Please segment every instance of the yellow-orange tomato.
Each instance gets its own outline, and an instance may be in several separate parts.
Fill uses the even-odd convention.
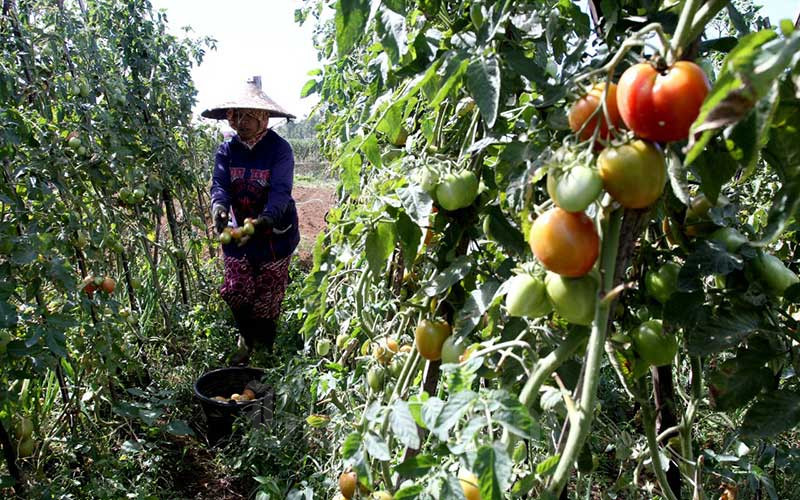
[[[464,494],[467,500],[480,500],[481,498],[478,478],[471,472],[464,469],[459,470],[458,478]]]
[[[589,140],[600,122],[599,137],[605,139],[609,138],[609,127],[602,109],[600,110],[590,119],[589,118],[601,104],[601,100],[607,84],[603,82],[595,84],[589,92],[574,103],[571,107],[568,114],[568,120],[571,130],[576,133],[581,130],[579,137],[581,141]],[[620,128],[622,123],[617,105],[617,84],[609,83],[605,100],[608,117],[615,128]]]
[[[339,482],[339,486],[341,494],[348,500],[354,496],[357,484],[357,478],[356,473],[351,471],[352,472],[345,472],[340,475]]]
[[[648,207],[656,201],[662,194],[667,176],[667,171],[665,159],[658,146],[652,143],[640,140],[636,140],[629,143],[604,149],[600,154],[597,161],[599,175],[603,182],[604,189],[625,208],[639,209]]]
[[[599,237],[592,220],[583,212],[572,213],[556,207],[544,213],[535,220],[531,228],[528,241],[534,254],[545,268],[560,275],[570,277],[579,277],[585,275],[593,266],[599,254]]]

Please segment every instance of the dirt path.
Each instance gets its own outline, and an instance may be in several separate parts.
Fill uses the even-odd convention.
[[[300,185],[294,187],[292,193],[297,206],[301,237],[301,241],[298,249],[301,265],[307,268],[311,266],[313,246],[318,234],[326,228],[325,217],[329,209],[335,202],[335,192],[332,187],[325,185]]]

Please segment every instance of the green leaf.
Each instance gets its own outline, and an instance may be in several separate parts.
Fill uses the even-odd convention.
[[[343,458],[348,459],[353,457],[359,450],[361,446],[362,442],[362,435],[357,432],[353,432],[346,437],[342,445],[341,453]]]
[[[55,355],[60,358],[66,358],[68,355],[66,349],[66,340],[63,331],[48,329],[45,333],[45,339],[48,349]]]
[[[408,448],[418,450],[420,446],[420,440],[416,423],[411,413],[407,403],[401,399],[397,399],[392,406],[390,414],[390,423],[393,434],[398,441]]]
[[[437,434],[440,440],[445,441],[447,440],[448,433],[470,409],[471,405],[478,397],[477,393],[470,391],[463,391],[451,396],[444,404],[437,416],[431,431]]]
[[[463,53],[458,53],[453,52],[448,53],[444,69],[444,74],[441,78],[437,93],[430,103],[430,108],[436,108],[460,85],[462,78],[468,67],[469,61]]]
[[[685,329],[687,348],[690,355],[697,356],[703,356],[717,353],[735,347],[744,339],[759,330],[759,318],[757,314],[751,311],[732,311],[724,310],[719,312],[705,322],[697,325],[693,328]]]
[[[442,294],[465,277],[470,273],[474,265],[471,259],[466,256],[462,256],[457,259],[447,268],[436,275],[431,281],[431,285],[425,288],[424,292],[430,297]]]
[[[379,222],[372,227],[367,236],[365,250],[370,271],[375,280],[383,276],[389,258],[392,254],[395,244],[395,226],[387,222]]]
[[[417,226],[421,227],[427,224],[433,207],[433,200],[419,185],[410,185],[409,186],[398,189],[397,194],[405,211],[411,219],[415,222]]]
[[[729,16],[740,37],[746,35],[750,33],[750,29],[746,19],[736,8],[732,3],[728,3],[726,6]]]
[[[719,365],[718,369],[709,375],[708,380],[711,407],[718,411],[730,411],[744,406],[760,393],[763,388],[768,386],[773,378],[772,372],[764,366],[746,366],[736,358],[726,361]]]
[[[184,420],[173,420],[165,427],[165,431],[173,435],[180,436],[193,436],[196,434],[194,432]]]
[[[481,499],[492,500],[499,500],[503,499],[503,492],[510,487],[511,481],[512,463],[508,455],[504,446],[498,442],[492,446],[484,445],[478,449],[473,468],[475,473],[479,479]]]
[[[408,36],[406,26],[405,17],[388,9],[381,9],[377,18],[377,32],[385,51],[389,56],[391,63],[395,65],[399,63],[402,57],[404,57],[408,51]]]
[[[423,485],[419,484],[414,484],[414,485],[402,487],[393,496],[394,500],[414,500],[419,498],[424,489]]]
[[[550,475],[553,473],[560,459],[560,455],[554,455],[537,464],[536,469],[536,473],[541,476]]]
[[[455,476],[448,473],[441,483],[441,487],[439,491],[438,499],[466,500],[466,499],[460,480]]]
[[[456,315],[454,325],[454,335],[461,337],[470,333],[477,325],[494,300],[497,291],[500,286],[499,282],[491,280],[481,285],[481,287],[471,292],[463,307]]]
[[[412,479],[426,475],[430,469],[440,464],[439,460],[431,455],[426,455],[425,454],[411,457],[403,462],[395,466],[394,470],[402,477]]]
[[[499,63],[495,56],[491,56],[486,59],[482,58],[474,60],[470,62],[466,72],[466,78],[467,88],[477,104],[484,120],[489,128],[493,127],[498,114],[501,81]]]
[[[382,118],[377,127],[378,131],[386,135],[389,141],[393,144],[398,144],[402,135],[406,133],[404,129],[404,122],[403,115],[405,107],[405,101],[399,100],[394,103],[382,113]]]
[[[773,392],[762,394],[745,415],[742,425],[742,433],[746,436],[757,438],[768,438],[792,429],[800,423],[800,394],[786,390],[778,390]]]
[[[17,310],[18,309],[4,300],[0,300],[0,328],[9,328],[17,324],[18,320]]]
[[[370,134],[367,138],[365,138],[360,148],[369,162],[376,168],[380,168],[382,165],[382,161],[380,149],[377,139],[374,134]]]
[[[531,416],[529,410],[516,398],[512,397],[507,393],[502,392],[494,394],[494,399],[500,403],[500,408],[492,413],[492,418],[503,426],[507,430],[511,433],[526,439],[530,439],[534,437],[534,433],[538,434],[538,426]]]
[[[303,98],[307,97],[318,91],[318,83],[316,79],[308,80],[302,88],[300,93],[300,97]]]
[[[668,175],[673,194],[679,200],[686,206],[690,206],[690,198],[688,180],[688,171],[684,166],[677,154],[671,148],[667,154]]]
[[[742,167],[744,173],[738,181],[740,183],[752,174],[760,158],[761,151],[768,143],[770,130],[779,100],[777,81],[776,84],[765,97],[758,102],[747,118],[734,126],[727,143],[732,155]]]
[[[344,57],[351,52],[355,45],[364,34],[368,15],[370,8],[368,0],[337,0],[335,18],[336,40],[339,57]]]
[[[767,220],[767,224],[761,237],[760,241],[752,243],[755,245],[766,245],[770,243],[780,236],[786,228],[789,223],[793,219],[800,209],[800,176],[784,184],[773,199],[772,204],[769,210]]]
[[[417,253],[422,237],[422,232],[418,225],[410,218],[406,212],[400,212],[397,218],[396,225],[397,233],[400,245],[402,249],[405,268],[410,269],[413,265],[416,259]]]
[[[510,223],[498,205],[492,205],[486,208],[486,220],[484,223],[484,227],[487,237],[496,241],[507,250],[516,255],[523,255],[528,251],[528,246],[524,236],[519,228]]]
[[[364,442],[367,452],[374,458],[381,461],[390,461],[391,456],[388,445],[382,437],[372,432],[368,432],[364,437]]]
[[[357,152],[351,152],[342,156],[339,165],[341,167],[340,176],[342,184],[345,190],[353,196],[357,196],[360,191],[361,173],[363,162],[362,158]]]
[[[777,172],[783,182],[793,179],[800,173],[800,142],[796,139],[800,131],[800,100],[794,97],[795,90],[791,84],[784,84],[780,90],[780,100],[772,121],[772,127],[769,132],[769,140],[763,153],[765,159]]]
[[[704,152],[694,162],[693,169],[697,175],[701,180],[701,190],[709,199],[713,200],[717,199],[723,185],[731,180],[739,167],[738,163],[724,147],[715,143],[708,145]]]
[[[395,12],[402,15],[406,15],[408,7],[406,0],[382,0],[383,5]]]

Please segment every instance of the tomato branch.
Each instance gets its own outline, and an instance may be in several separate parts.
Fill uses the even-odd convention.
[[[692,40],[691,35],[691,24],[694,18],[695,13],[703,0],[686,0],[680,15],[678,24],[670,46],[671,50],[667,61],[669,65],[673,64],[680,56],[686,45]]]

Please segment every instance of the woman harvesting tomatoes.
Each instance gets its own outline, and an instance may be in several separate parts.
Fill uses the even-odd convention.
[[[262,92],[259,81],[249,83],[243,96],[238,99],[203,112],[204,117],[227,120],[237,134],[220,146],[216,155],[211,191],[213,217],[216,231],[223,235],[229,225],[235,242],[228,238],[223,238],[224,268],[224,280],[220,293],[231,309],[240,334],[240,348],[230,360],[232,364],[246,364],[256,343],[261,342],[271,353],[276,333],[277,320],[288,281],[288,269],[291,256],[300,240],[296,207],[291,194],[293,182],[294,158],[290,144],[268,128],[269,117],[294,118]]]

